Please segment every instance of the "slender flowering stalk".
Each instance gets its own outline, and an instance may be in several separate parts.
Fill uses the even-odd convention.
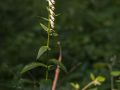
[[[55,15],[54,11],[55,9],[54,4],[55,6],[55,1],[53,0],[47,0],[48,4],[48,8],[47,6],[48,12],[48,18],[45,18],[43,17],[44,20],[47,20],[48,26],[44,25],[45,24],[40,23],[41,27],[45,30],[45,33],[46,31],[48,36],[47,39],[47,45],[40,47],[39,51],[38,52],[37,59],[39,59],[41,55],[45,54],[44,53],[49,51],[50,50],[49,45],[50,47],[50,39],[51,37],[49,36],[57,36],[57,43],[59,47],[59,55],[58,60],[54,61],[54,59],[50,61],[50,62],[54,62],[52,63],[57,65],[55,72],[54,80],[53,81],[52,88],[50,89],[55,90],[56,90],[57,83],[59,76],[60,71],[60,67],[63,67],[65,69],[61,62],[62,60],[62,51],[60,41],[58,40],[58,36],[54,29],[55,27],[55,22],[54,24],[55,19]],[[46,68],[46,80],[48,80],[48,76],[49,72],[48,72],[50,69],[51,65],[49,65],[49,61],[47,64],[46,64],[39,62],[33,62],[33,63],[26,65],[21,72],[22,73],[24,73],[28,71],[37,67],[42,67]],[[48,52],[47,55],[48,57]]]
[[[54,27],[55,16],[55,12],[54,14],[55,6],[54,8],[55,1],[53,0],[47,0],[49,5],[48,9],[49,13],[49,20],[50,26],[50,30],[53,30],[55,26]]]
[[[49,47],[50,37],[51,34],[54,30],[55,24],[54,26],[55,16],[54,10],[55,10],[54,4],[55,6],[55,1],[53,0],[47,0],[48,4],[49,5],[47,9],[48,9],[49,14],[48,15],[48,22],[49,20],[48,25],[48,34],[47,47]]]
[[[55,6],[55,1],[53,0],[47,0],[49,5],[48,9],[49,13],[49,18],[48,16],[49,23],[48,27],[50,28],[48,32],[48,44],[49,42],[49,34],[54,31],[54,27],[55,27],[54,23],[55,19],[55,15],[54,11],[55,9],[54,4]],[[55,74],[52,87],[52,90],[56,90],[57,82],[59,77],[60,69],[58,64],[57,67],[55,71]],[[58,60],[60,63],[62,59],[62,54],[60,42],[58,40],[58,45],[60,50],[60,54]]]

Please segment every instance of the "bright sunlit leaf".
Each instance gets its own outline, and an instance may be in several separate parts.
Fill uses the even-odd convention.
[[[105,81],[105,77],[101,76],[99,76],[95,79],[100,82],[104,82]]]
[[[120,71],[112,71],[111,74],[113,76],[119,76],[120,75]]]
[[[92,80],[95,80],[95,76],[92,72],[90,75],[90,76]]]

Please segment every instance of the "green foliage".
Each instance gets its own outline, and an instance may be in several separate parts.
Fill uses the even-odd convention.
[[[90,76],[92,80],[95,80],[95,77],[93,73],[91,73]]]
[[[120,39],[119,41],[120,35],[120,19],[119,15],[120,9],[120,0],[56,0],[56,12],[62,14],[56,18],[56,28],[61,35],[63,50],[64,63],[68,69],[69,74],[65,74],[61,73],[60,80],[59,82],[61,83],[63,78],[62,75],[64,75],[65,79],[63,84],[58,85],[58,89],[63,90],[69,90],[71,89],[67,83],[73,81],[77,82],[77,81],[81,83],[81,87],[85,85],[88,80],[88,76],[91,72],[98,76],[100,74],[106,76],[106,82],[102,86],[98,87],[98,90],[110,90],[110,74],[107,65],[110,61],[111,56],[116,55],[118,63],[114,66],[113,71],[120,69],[119,63]],[[18,90],[10,86],[16,86],[18,80],[14,80],[14,76],[19,77],[19,75],[16,75],[16,72],[20,71],[24,65],[34,60],[36,56],[38,48],[46,43],[44,40],[46,39],[45,34],[42,30],[42,27],[40,27],[39,22],[42,22],[42,19],[38,17],[46,16],[46,11],[44,7],[46,6],[45,0],[0,0],[0,57],[1,62],[0,67],[0,90]],[[34,83],[33,85],[23,86],[25,90],[34,90]],[[56,51],[51,50],[51,54],[49,56],[53,58],[56,56]],[[46,55],[45,57],[39,57],[47,63],[48,58]],[[34,71],[32,74],[33,77],[37,78],[36,74]],[[119,90],[120,85],[114,85]],[[79,66],[76,65],[80,62],[83,63]],[[56,46],[51,46],[56,50]],[[54,74],[49,74],[51,78]],[[118,77],[114,77],[118,79],[114,81],[119,81]],[[11,85],[11,81],[15,83]],[[55,43],[53,39],[52,44]],[[75,65],[77,68],[73,68]],[[72,69],[73,71],[69,73]]]
[[[120,71],[112,71],[111,74],[113,76],[120,76]]]
[[[67,72],[67,70],[65,66],[63,65],[65,64],[63,64],[57,60],[56,59],[52,59],[48,61],[52,64],[55,64],[57,66],[58,65],[63,71]]]
[[[97,81],[101,83],[105,81],[105,77],[102,76],[98,76],[96,79]]]
[[[105,81],[105,77],[101,76],[97,76],[96,78],[94,77],[95,78],[82,89],[82,90],[86,90],[92,86],[92,85],[96,86],[100,85],[99,86]],[[93,75],[91,73],[91,78],[93,78]],[[95,89],[97,89],[96,87]]]
[[[41,55],[45,53],[48,49],[48,46],[42,46],[39,50],[38,52],[37,59],[39,59]]]
[[[96,84],[101,85],[101,83],[102,83],[106,80],[105,77],[101,76],[94,77],[96,76],[92,73],[90,75],[91,79],[94,83],[94,85],[98,85]]]
[[[79,90],[80,89],[80,85],[77,83],[70,83],[72,87],[74,87],[75,90]]]
[[[44,46],[40,47],[39,51],[38,52],[37,59],[39,59],[41,55],[43,55],[46,51],[50,50],[50,43],[51,43],[50,41],[51,37],[50,37],[51,35],[56,36],[58,35],[55,33],[54,26],[55,15],[53,7],[54,8],[55,8],[54,5],[54,3],[52,3],[48,1],[47,0],[48,4],[48,8],[47,6],[48,14],[48,19],[44,18],[42,19],[47,20],[48,20],[48,24],[47,28],[44,24],[40,23],[41,27],[47,32],[47,38],[46,45],[48,46]],[[40,81],[40,90],[51,90],[51,88],[53,89],[54,86],[56,89],[57,82],[59,80],[55,79],[58,78],[58,76],[56,77],[57,73],[56,72],[54,78],[53,83],[54,83],[55,83],[55,87],[54,84],[53,85],[53,87],[49,86],[48,80],[50,68],[54,65],[49,64],[51,65],[46,65],[43,63],[39,63],[35,62],[30,64],[29,64],[25,66],[21,72],[22,73],[24,73],[28,71],[37,67],[41,67],[39,66],[46,68],[45,75],[46,76],[45,79],[47,80],[42,81],[42,84]],[[65,72],[66,70],[65,66],[61,63],[62,57],[62,51],[60,43],[60,41],[58,41],[55,43],[59,42],[58,47],[59,45],[59,51],[60,55],[59,53],[60,60],[53,59],[48,62],[55,64],[57,67],[56,66],[56,71],[60,69],[60,68],[64,70]],[[58,73],[59,75],[59,70]],[[55,82],[54,80],[55,80],[56,80]],[[47,83],[47,87],[46,85]]]
[[[41,27],[47,32],[48,32],[48,28],[44,25],[41,23],[40,22]],[[45,19],[45,18],[44,17],[44,19]]]
[[[30,70],[38,67],[42,67],[47,68],[47,66],[45,64],[36,62],[32,62],[34,63],[31,63],[27,65],[23,68],[21,72],[22,74]]]
[[[47,18],[43,17],[40,18],[44,19],[42,20],[49,21]],[[44,25],[40,23],[43,28],[44,30]],[[46,27],[45,28],[46,30]]]

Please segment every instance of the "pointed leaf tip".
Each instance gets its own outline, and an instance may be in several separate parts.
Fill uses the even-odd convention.
[[[95,80],[95,76],[92,72],[90,75],[90,76],[92,80]]]
[[[49,48],[46,46],[42,46],[39,50],[38,52],[37,59],[39,59],[42,54],[46,52]]]
[[[40,23],[41,27],[47,32],[48,30],[48,26],[47,28],[44,24]]]

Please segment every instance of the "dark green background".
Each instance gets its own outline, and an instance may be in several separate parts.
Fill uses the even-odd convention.
[[[59,14],[60,12],[60,16],[56,17],[56,29],[60,35],[61,43],[62,41],[63,55],[63,62],[67,68],[68,72],[79,63],[81,63],[76,69],[69,73],[65,74],[66,73],[61,73],[60,82],[58,86],[60,90],[70,90],[69,82],[76,82],[80,83],[81,87],[86,84],[90,82],[89,75],[90,73],[94,73],[96,75],[102,75],[106,77],[106,82],[101,86],[99,90],[110,90],[110,77],[109,70],[106,65],[110,63],[110,58],[115,55],[117,58],[117,63],[114,67],[115,71],[120,69],[119,65],[120,59],[119,61],[120,49],[120,0],[56,0],[56,13]],[[24,85],[23,88],[25,89],[21,89],[21,85],[23,85],[19,80],[21,77],[19,73],[23,66],[31,62],[36,60],[37,53],[40,46],[45,45],[47,37],[46,33],[44,32],[39,24],[45,22],[39,17],[47,17],[47,12],[46,8],[47,4],[45,0],[0,0],[0,90],[31,90],[34,86],[33,84],[29,85]],[[53,47],[52,53],[48,53],[50,57],[57,57],[58,51],[57,53],[54,41],[52,41]],[[34,72],[32,72],[32,78],[42,78],[45,77],[38,71]],[[47,60],[46,55],[40,58],[43,60]],[[28,73],[27,77],[31,78],[31,77]],[[64,79],[62,79],[63,77],[64,75]],[[35,75],[38,74],[40,75]]]

